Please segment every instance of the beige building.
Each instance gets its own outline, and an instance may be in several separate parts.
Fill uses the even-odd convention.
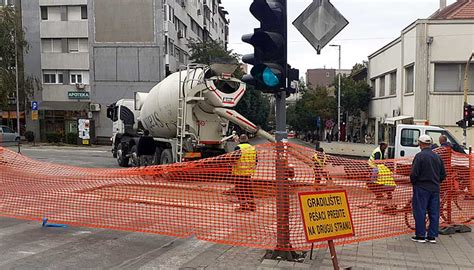
[[[369,132],[381,139],[387,140],[385,131],[387,123],[392,121],[392,117],[407,118],[412,118],[417,122],[426,123],[447,128],[462,142],[462,129],[456,126],[456,122],[462,118],[463,108],[463,92],[464,70],[467,61],[474,49],[474,2],[470,0],[460,0],[449,6],[445,6],[446,1],[441,0],[440,9],[429,18],[418,20],[402,30],[401,36],[369,56],[369,70],[368,75],[373,91],[373,98],[370,103],[369,116]],[[470,74],[468,102],[474,104],[474,98],[472,90],[474,86],[474,68],[471,64]],[[474,130],[468,130],[468,145],[474,145]]]

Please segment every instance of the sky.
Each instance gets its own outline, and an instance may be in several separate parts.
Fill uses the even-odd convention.
[[[354,64],[367,60],[368,56],[398,37],[403,29],[418,19],[426,18],[439,9],[440,0],[332,0],[330,1],[350,23],[328,44],[336,44],[341,45],[342,69],[351,69]],[[291,23],[311,4],[312,0],[288,0],[288,62],[295,68],[300,69],[300,76],[304,76],[307,69],[316,68],[338,68],[338,48],[326,46],[322,51],[321,55],[317,55],[316,51],[296,29]],[[249,10],[252,0],[222,0],[222,5],[229,13],[230,25],[229,48],[235,52],[241,54],[253,53],[253,47],[241,41],[242,35],[252,33],[254,28],[259,28],[259,22],[251,15]],[[448,5],[457,0],[447,0]]]

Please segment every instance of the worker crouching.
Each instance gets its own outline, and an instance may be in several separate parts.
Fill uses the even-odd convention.
[[[256,211],[256,205],[255,201],[252,180],[252,176],[256,173],[257,153],[254,147],[248,143],[248,136],[244,134],[240,136],[240,144],[235,148],[236,152],[234,153],[233,157],[236,161],[232,169],[232,174],[234,178],[235,186],[235,192],[238,199],[240,205],[237,211],[241,212]]]

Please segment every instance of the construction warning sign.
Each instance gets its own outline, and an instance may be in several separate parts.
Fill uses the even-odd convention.
[[[354,236],[354,230],[349,205],[347,199],[346,191],[324,191],[320,192],[299,193],[299,198],[307,242],[325,241],[340,238]]]

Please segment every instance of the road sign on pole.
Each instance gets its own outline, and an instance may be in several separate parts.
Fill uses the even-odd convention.
[[[32,101],[31,104],[31,108],[33,111],[37,111],[38,109],[38,102],[36,101]]]
[[[333,5],[327,0],[315,0],[305,10],[293,23],[293,24],[297,29],[309,42],[316,50],[319,55],[321,50],[321,49],[329,43],[342,29],[346,27],[349,23]]]

